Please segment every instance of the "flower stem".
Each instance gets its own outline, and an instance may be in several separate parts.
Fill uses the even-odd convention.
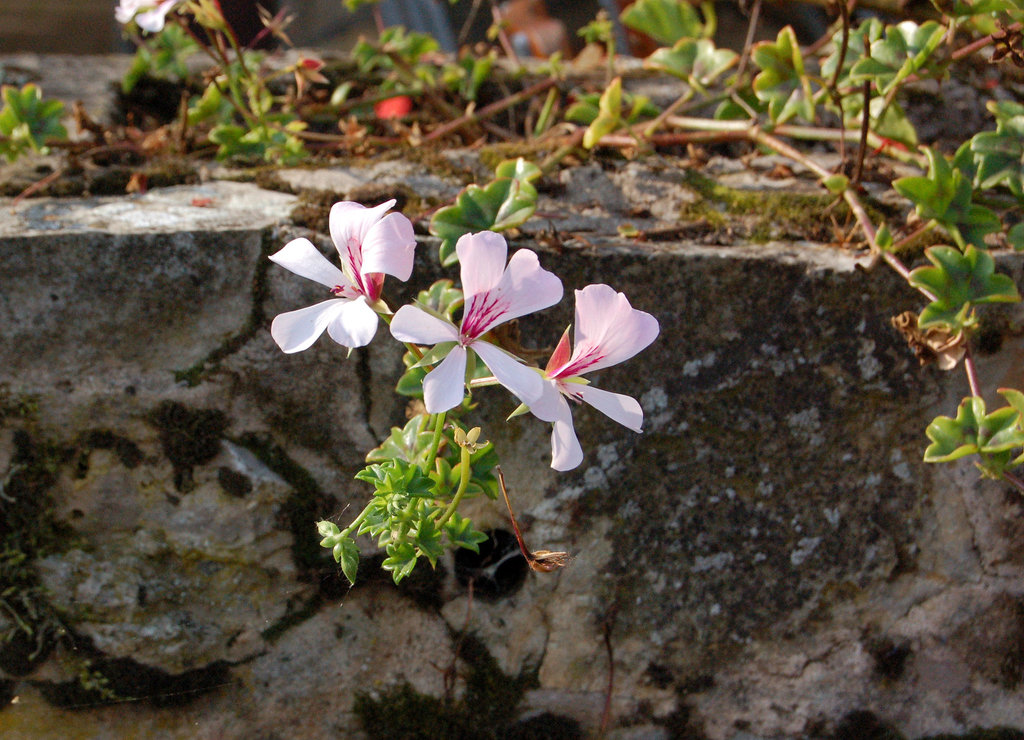
[[[977,369],[969,343],[965,343],[964,366],[972,396],[982,398],[980,382],[977,373]]]
[[[446,412],[442,412],[434,416],[434,429],[430,447],[427,455],[425,459],[426,469],[430,471],[434,469],[442,432],[446,418]]]
[[[471,476],[470,453],[468,447],[462,447],[460,456],[461,472],[460,480],[458,488],[451,502],[437,521],[435,525],[439,528],[445,524],[455,512],[467,488]]]
[[[357,529],[369,513],[369,505],[360,513],[358,517],[349,524],[345,529],[340,532],[341,535],[347,536],[352,531]]]
[[[1024,480],[1013,474],[1007,471],[1002,471],[1002,477],[1003,479],[1017,488],[1020,492],[1024,493]]]

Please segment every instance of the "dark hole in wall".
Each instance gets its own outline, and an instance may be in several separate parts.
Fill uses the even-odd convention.
[[[455,576],[460,585],[467,587],[472,580],[474,596],[487,600],[496,600],[509,596],[519,589],[524,581],[529,567],[519,548],[514,536],[506,530],[497,529],[486,532],[489,539],[479,545],[479,554],[467,549],[457,549],[454,559]]]

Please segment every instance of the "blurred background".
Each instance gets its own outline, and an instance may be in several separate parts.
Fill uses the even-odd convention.
[[[133,50],[114,18],[115,0],[0,0],[0,54],[20,52],[95,54]],[[384,0],[377,9],[385,26],[403,25],[410,29],[432,32],[447,50],[482,39],[492,21],[490,0]],[[347,50],[363,35],[374,35],[376,20],[369,6],[348,13],[341,0],[261,0],[260,5],[273,12],[282,11],[295,17],[287,32],[295,46]],[[511,0],[502,4],[508,21],[522,29],[522,51],[536,45],[563,46],[549,34],[560,26],[563,41],[573,50],[581,45],[575,31],[594,18],[601,6],[617,14],[620,0]],[[808,43],[824,33],[828,19],[820,7],[791,0],[766,0],[761,10],[758,38],[773,37],[781,26],[791,22],[803,42]],[[753,4],[750,0],[721,0],[715,3],[719,22],[718,45],[741,47],[748,23],[745,8]],[[220,0],[225,12],[242,37],[260,30],[255,0]]]

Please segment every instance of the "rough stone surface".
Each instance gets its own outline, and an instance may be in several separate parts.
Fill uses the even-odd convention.
[[[18,701],[0,710],[3,737],[75,737],[359,737],[354,696],[379,697],[405,682],[433,698],[466,691],[468,658],[454,658],[464,628],[485,646],[501,684],[530,679],[516,710],[521,726],[558,720],[594,732],[600,723],[611,678],[609,738],[829,738],[851,713],[864,712],[909,737],[998,725],[1020,727],[1024,709],[1024,558],[1019,498],[965,466],[927,467],[921,461],[925,425],[938,413],[952,413],[965,388],[959,376],[921,368],[889,325],[889,316],[920,305],[893,274],[856,270],[857,255],[806,239],[754,240],[756,214],[735,214],[706,194],[681,162],[585,164],[547,185],[538,211],[513,246],[531,246],[571,289],[607,281],[661,321],[661,337],[642,357],[594,376],[597,386],[636,396],[645,410],[645,432],[634,436],[585,406],[574,412],[587,460],[568,476],[549,470],[548,429],[529,416],[503,421],[515,404],[494,388],[480,393],[479,421],[496,444],[530,546],[572,552],[573,564],[557,574],[499,573],[500,565],[477,568],[471,597],[463,571],[450,561],[397,591],[378,574],[372,543],[364,542],[359,584],[349,592],[316,547],[316,518],[346,519],[367,493],[352,476],[366,451],[404,419],[404,402],[392,393],[402,351],[384,335],[351,356],[324,339],[305,353],[282,356],[266,331],[273,315],[318,301],[318,286],[270,265],[265,256],[299,234],[330,250],[329,239],[290,223],[295,197],[236,183],[214,182],[131,197],[0,202],[0,314],[7,342],[0,346],[0,474],[6,482],[30,480],[64,539],[30,565],[52,610],[83,651],[60,640],[39,659],[17,661],[0,649],[5,685]],[[416,195],[408,164],[278,172],[291,189],[345,194],[371,183],[404,183]],[[522,324],[528,345],[550,346],[572,317],[570,300]],[[413,287],[388,284],[388,299],[397,304],[440,274],[434,240],[421,238]],[[981,360],[992,387],[1019,382],[1023,354],[1009,338],[1001,353]],[[757,192],[766,167],[709,169],[731,189]],[[449,174],[421,172],[425,199],[449,197],[462,184]],[[506,514],[495,502],[473,502],[468,511],[482,528],[507,529]],[[107,675],[111,697],[71,690]],[[625,221],[656,238],[635,242],[616,233]],[[805,196],[798,172],[788,188],[762,188]],[[1002,264],[1022,284],[1017,259]]]

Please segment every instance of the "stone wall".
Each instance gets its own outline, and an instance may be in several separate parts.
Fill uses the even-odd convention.
[[[606,721],[610,738],[869,737],[887,727],[913,738],[994,726],[1024,727],[1024,566],[1020,497],[968,466],[928,467],[921,462],[925,426],[936,413],[951,413],[966,390],[959,375],[920,367],[888,323],[890,315],[920,307],[914,294],[883,268],[867,274],[849,251],[793,236],[778,210],[766,231],[738,212],[679,221],[707,198],[680,162],[580,166],[551,184],[513,247],[533,247],[570,289],[607,281],[661,321],[662,335],[644,354],[595,378],[600,386],[636,396],[646,410],[645,432],[636,436],[584,407],[575,413],[587,460],[570,475],[550,471],[547,429],[529,416],[504,422],[512,404],[500,392],[480,394],[483,434],[495,441],[530,545],[573,553],[573,565],[558,574],[533,574],[508,550],[507,516],[496,502],[474,502],[470,512],[482,528],[500,530],[490,559],[447,560],[396,588],[379,572],[380,557],[366,541],[357,586],[350,591],[315,542],[318,517],[349,518],[368,493],[353,477],[366,451],[404,419],[404,401],[392,392],[400,367],[400,349],[385,335],[350,356],[326,339],[298,355],[282,355],[267,333],[271,317],[319,298],[314,285],[270,264],[266,256],[297,234],[330,243],[302,225],[333,199],[398,193],[406,204],[448,201],[463,182],[402,161],[275,173],[264,185],[213,180],[131,196],[3,201],[0,210],[0,467],[5,545],[0,630],[14,637],[0,648],[0,732],[5,738],[72,737],[399,737],[407,720],[425,737],[584,737]],[[806,183],[758,179],[770,160],[739,167],[722,160],[705,171],[743,191],[785,188],[807,221],[821,221],[818,200],[799,200]],[[531,345],[550,345],[571,319],[569,301],[522,324]],[[433,239],[422,236],[412,288],[388,286],[396,303],[441,274]],[[1020,380],[1011,337],[982,367],[993,386]],[[616,235],[624,221],[658,237],[642,243]],[[474,172],[473,154],[450,152],[448,162]],[[14,621],[30,612],[31,635]]]

